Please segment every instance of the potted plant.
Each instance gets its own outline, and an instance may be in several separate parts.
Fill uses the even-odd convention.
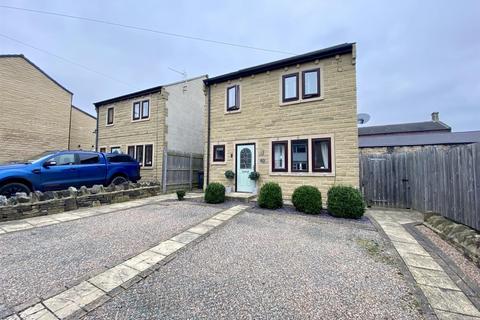
[[[224,174],[227,179],[231,181],[235,176],[235,173],[231,170],[226,170]],[[232,186],[228,185],[226,188],[226,192],[228,193],[232,192]]]
[[[183,201],[186,193],[184,190],[178,190],[177,192],[176,190],[177,197],[179,201]]]
[[[257,181],[260,177],[260,173],[255,171],[252,171],[249,175],[249,179],[250,179],[255,182],[255,185],[253,193],[256,194],[257,192],[257,183],[256,183]]]

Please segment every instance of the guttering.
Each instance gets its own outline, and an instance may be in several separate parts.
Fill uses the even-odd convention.
[[[95,151],[98,152],[98,148],[99,134],[99,108],[97,107],[95,107],[96,113],[97,111],[96,124],[96,130],[95,135],[96,133],[95,142]]]
[[[207,109],[207,152],[206,181],[206,185],[210,184],[209,183],[210,161],[210,145],[211,125],[211,89],[210,85],[206,85],[208,86],[208,90],[207,92],[208,96]]]

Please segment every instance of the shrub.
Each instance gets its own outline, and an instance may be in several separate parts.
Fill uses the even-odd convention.
[[[255,171],[252,171],[249,175],[249,179],[253,180],[254,181],[258,180],[260,177],[260,173]]]
[[[177,192],[176,190],[177,197],[179,201],[185,200],[184,199],[186,192],[183,190],[178,190]]]
[[[223,203],[225,200],[225,188],[222,184],[218,183],[210,183],[207,187],[205,191],[205,202],[213,204],[219,203]]]
[[[330,214],[336,217],[349,218],[353,218],[357,219],[362,217],[365,211],[365,204],[362,197],[360,191],[352,187],[348,186],[334,186],[329,189],[328,194],[327,207]]]
[[[235,175],[235,173],[231,170],[226,170],[224,174],[227,179],[233,179]]]
[[[265,184],[261,187],[258,199],[258,205],[263,208],[274,209],[281,208],[283,205],[282,193],[281,188],[277,183],[270,182]]]
[[[296,188],[292,196],[292,202],[295,207],[298,211],[307,213],[308,214],[320,214],[322,207],[322,199],[320,191],[316,187],[304,185]]]

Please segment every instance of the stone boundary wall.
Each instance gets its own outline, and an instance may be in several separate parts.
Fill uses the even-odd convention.
[[[4,196],[0,196],[0,222],[5,221],[27,218],[37,216],[54,214],[86,207],[95,207],[108,204],[116,203],[158,195],[162,193],[161,186],[154,184],[124,183],[126,184],[106,187],[100,185],[96,185],[91,188],[82,187],[78,190],[72,186],[67,190],[42,192],[36,191],[28,195],[25,193],[17,193],[17,195],[8,199]]]
[[[480,233],[471,228],[462,224],[459,224],[439,215],[431,214],[426,214],[424,224],[438,234],[443,239],[458,249],[468,258],[473,261],[476,265],[480,267]]]

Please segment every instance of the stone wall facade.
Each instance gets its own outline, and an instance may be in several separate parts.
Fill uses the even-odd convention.
[[[335,184],[359,186],[359,173],[355,57],[353,53],[333,57],[269,71],[230,81],[211,85],[211,142],[209,151],[205,142],[205,159],[210,151],[210,182],[219,182],[227,186],[233,184],[223,176],[226,170],[236,171],[235,164],[235,145],[245,143],[255,143],[256,151],[256,169],[260,174],[260,179],[257,183],[257,188],[270,181],[279,183],[282,188],[284,197],[289,198],[296,187],[303,185],[312,185],[318,187],[326,199],[327,190]],[[331,173],[308,172],[300,173],[289,172],[281,173],[272,171],[272,141],[331,137],[332,145],[332,157],[333,169]],[[282,76],[320,67],[321,98],[289,103],[282,103],[281,94]],[[226,96],[227,88],[233,85],[239,85],[240,97],[240,110],[233,112],[226,112]],[[226,158],[224,163],[213,163],[213,145],[226,145]],[[208,165],[205,160],[205,173]],[[207,107],[205,120],[207,124]]]
[[[30,61],[19,55],[13,56],[0,56],[0,110],[2,123],[0,127],[0,163],[9,161],[22,160],[49,150],[64,150],[68,148],[69,142],[69,125],[72,100],[72,93],[63,88],[34,65]]]
[[[96,128],[96,118],[77,108],[72,106],[70,122],[70,149],[75,150],[95,150],[95,144],[96,136],[95,132]]]

